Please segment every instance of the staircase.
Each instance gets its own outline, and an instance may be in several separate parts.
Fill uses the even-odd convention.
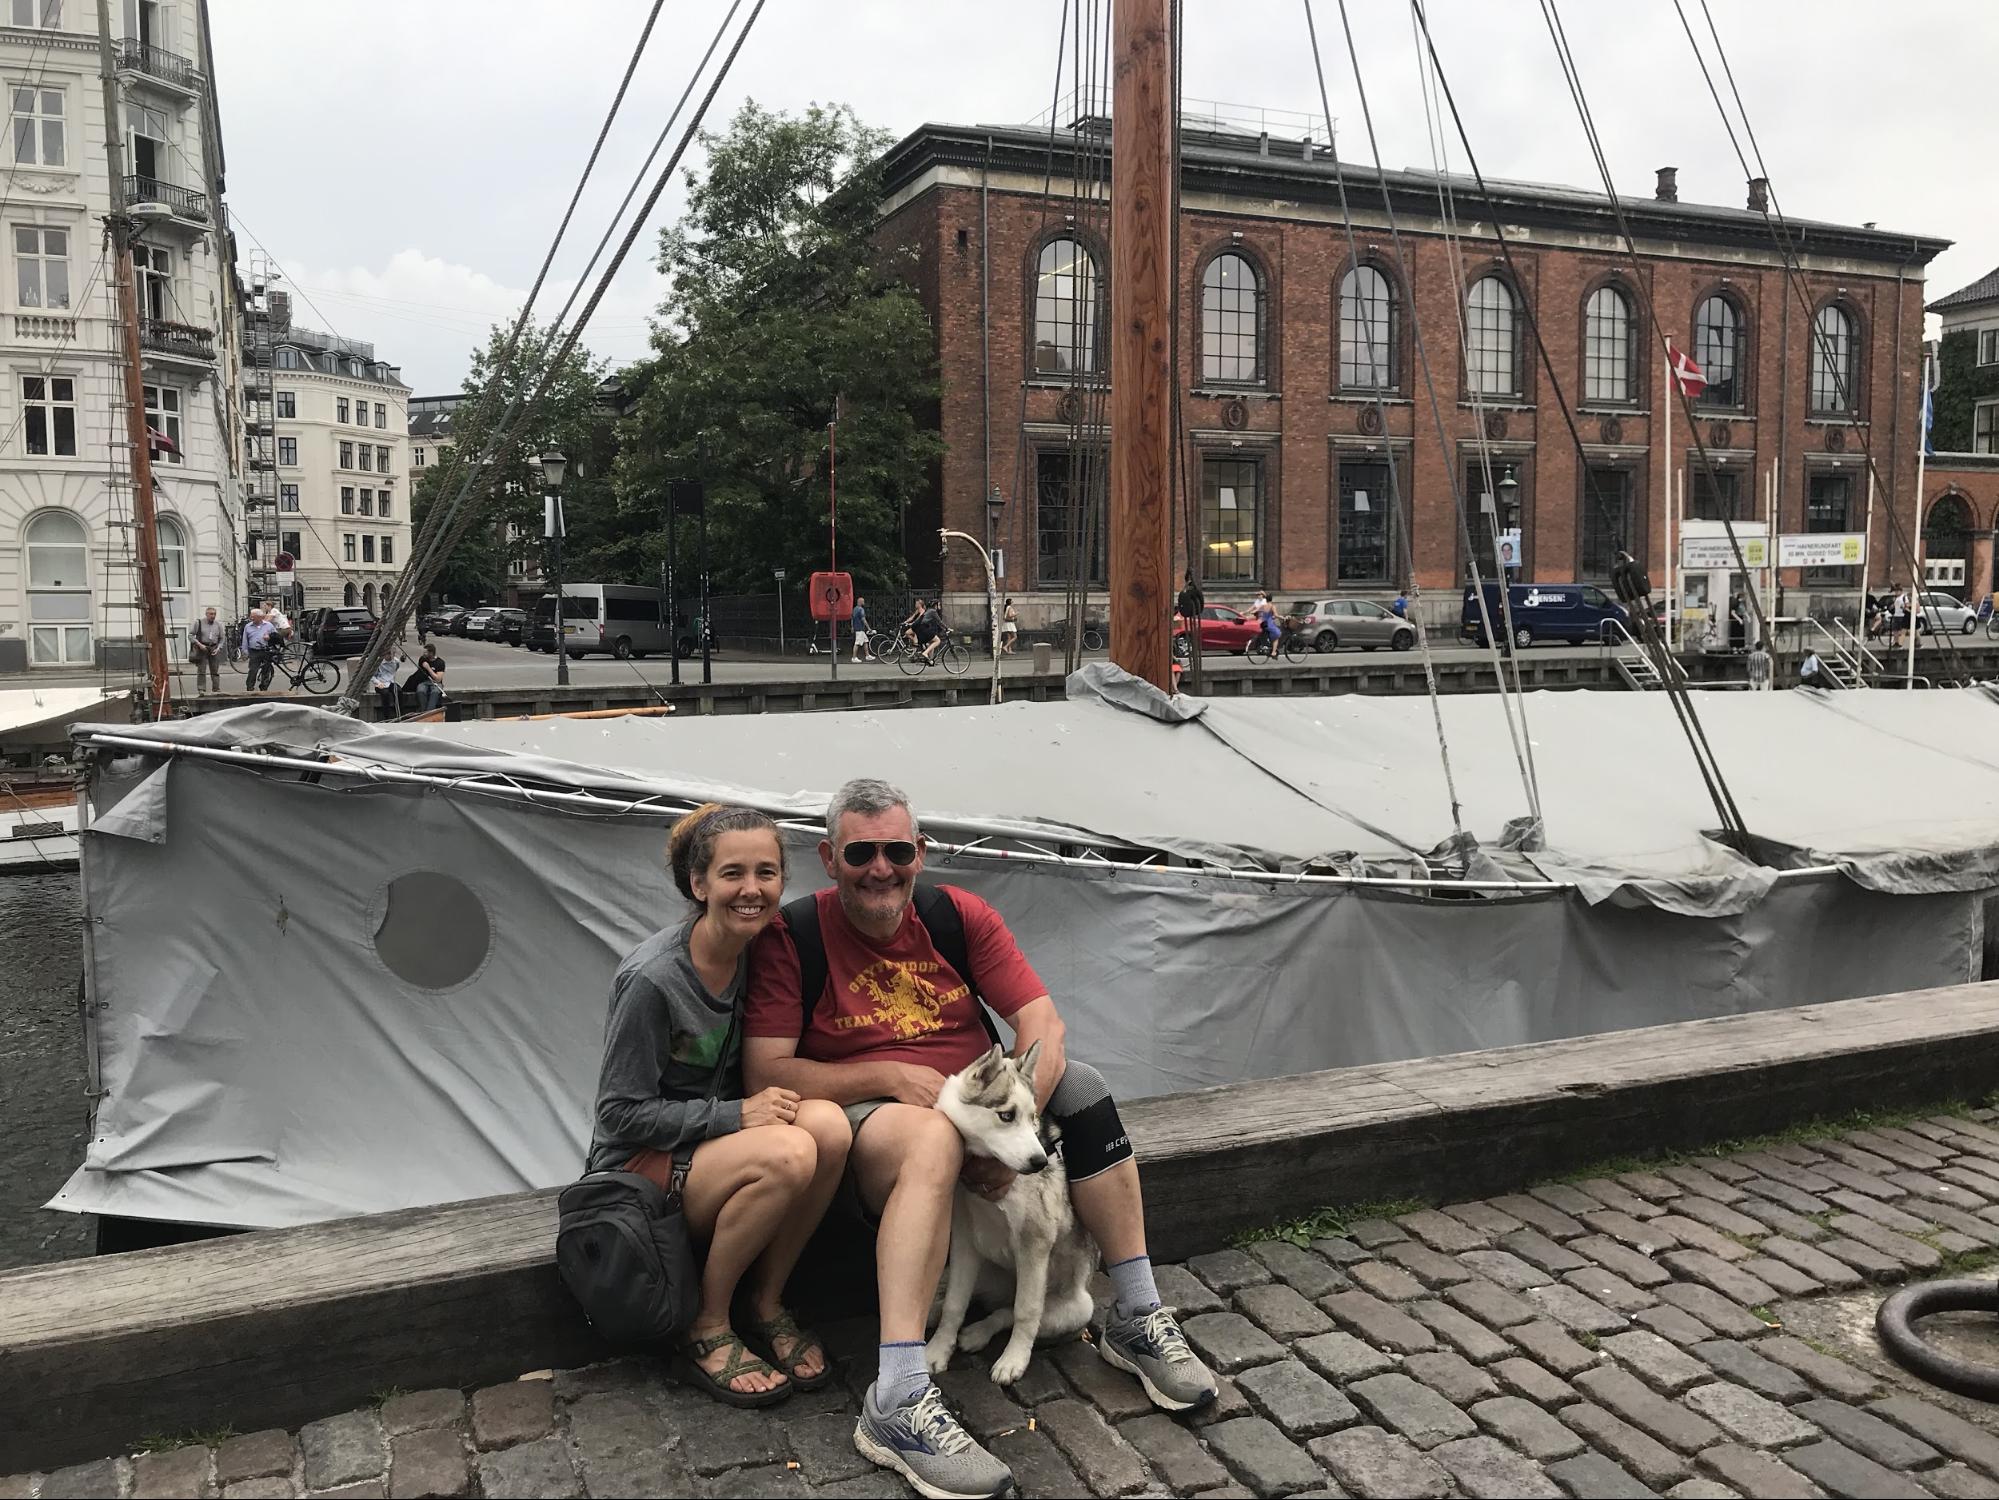
[[[1611,659],[1616,670],[1628,688],[1641,691],[1664,689],[1664,680],[1653,661],[1623,625],[1613,620],[1606,620],[1603,627],[1605,644],[1612,648]]]

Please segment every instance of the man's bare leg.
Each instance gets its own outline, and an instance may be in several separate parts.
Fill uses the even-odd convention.
[[[1079,1220],[1098,1245],[1108,1267],[1147,1254],[1141,1187],[1136,1159],[1128,1159],[1081,1182],[1071,1183],[1071,1197]]]
[[[875,1109],[857,1133],[850,1155],[862,1202],[881,1219],[876,1243],[882,1343],[922,1342],[926,1322],[949,1247],[953,1195],[962,1161],[962,1141],[954,1125],[936,1110],[895,1103]]]

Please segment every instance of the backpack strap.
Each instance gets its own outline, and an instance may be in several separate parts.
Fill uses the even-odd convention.
[[[801,1010],[799,1034],[801,1043],[809,1030],[813,1012],[821,1002],[829,975],[829,967],[819,917],[816,894],[808,894],[783,904],[781,913],[793,942],[799,965]]]
[[[977,976],[971,964],[962,914],[944,887],[920,883],[916,888],[914,904],[937,952],[972,989],[979,1015],[989,1038],[997,1043],[1000,1039],[990,1012],[984,1003]]]

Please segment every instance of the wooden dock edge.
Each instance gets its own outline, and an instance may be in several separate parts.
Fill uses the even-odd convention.
[[[1162,1262],[1219,1247],[1239,1232],[1336,1203],[1415,1197],[1448,1201],[1512,1190],[1613,1157],[1690,1149],[1842,1113],[1983,1097],[1999,1085],[1999,982],[1892,995],[1222,1087],[1131,1103],[1124,1114],[1143,1161],[1152,1251]],[[609,1354],[581,1324],[553,1269],[554,1193],[543,1191],[0,1273],[0,1473],[51,1468],[135,1445],[143,1435],[294,1425],[364,1403],[385,1390],[487,1384],[535,1368],[586,1363]]]

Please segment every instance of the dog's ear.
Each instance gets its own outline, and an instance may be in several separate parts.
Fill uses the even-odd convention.
[[[1032,1088],[1042,1044],[1038,1039],[1028,1049],[1015,1063],[1016,1069],[1023,1080]]]
[[[991,1080],[1006,1060],[1004,1050],[996,1043],[972,1065],[969,1071],[973,1077],[982,1081]]]

